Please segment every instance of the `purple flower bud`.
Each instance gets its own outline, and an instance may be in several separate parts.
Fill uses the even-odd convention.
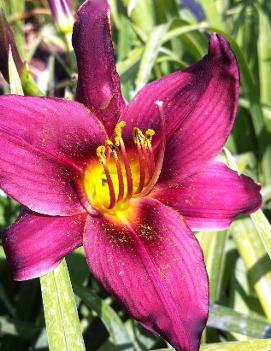
[[[73,32],[72,31],[74,20],[74,18],[72,14],[71,1],[69,0],[48,0],[49,6],[51,10],[54,22],[59,31],[64,34]]]
[[[9,47],[11,47],[13,58],[19,73],[22,71],[24,65],[19,55],[15,42],[13,34],[8,22],[7,21],[3,12],[4,11],[0,11],[0,70],[7,82],[8,80],[9,82],[8,67],[8,63]]]

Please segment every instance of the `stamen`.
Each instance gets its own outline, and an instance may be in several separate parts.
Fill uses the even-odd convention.
[[[118,157],[118,153],[117,149],[110,139],[105,142],[110,151],[113,155],[116,166],[118,176],[119,190],[118,197],[117,201],[121,201],[123,199],[124,193],[124,184],[122,172],[120,163]]]
[[[149,145],[151,145],[152,139],[155,134],[155,131],[151,129],[148,129],[145,133],[145,137],[148,144]]]
[[[146,155],[148,159],[147,163],[148,167],[148,171],[149,177],[148,181],[150,181],[155,169],[155,162],[154,155],[151,144],[153,136],[155,135],[155,131],[151,129],[148,129],[145,133],[146,144],[146,148],[147,150]]]
[[[105,150],[106,152],[105,146],[99,146],[96,151],[97,157],[98,155],[99,160],[103,166],[104,172],[105,173],[108,185],[110,201],[110,202],[108,207],[106,208],[111,209],[115,206],[116,200],[115,192],[113,182],[111,178],[109,170],[106,163],[106,157]]]
[[[165,116],[163,106],[163,102],[161,101],[156,101],[156,104],[158,108],[160,117],[160,123],[161,137],[160,148],[154,173],[149,183],[141,193],[136,195],[138,197],[142,197],[148,195],[151,191],[155,185],[161,173],[165,153],[166,141],[165,120]]]
[[[122,129],[126,126],[126,122],[122,121],[120,121],[116,126],[114,131],[115,135],[115,144],[117,147],[120,146],[120,141],[122,138]]]
[[[122,128],[127,124],[123,121],[122,121],[117,124],[117,125],[115,129],[115,145],[121,149],[122,157],[125,169],[126,174],[127,186],[127,193],[125,199],[125,200],[129,200],[132,196],[133,192],[133,182],[131,170],[126,150],[122,137]]]
[[[136,194],[140,193],[142,191],[145,184],[145,169],[146,165],[144,149],[145,143],[145,138],[141,130],[137,128],[134,128],[133,133],[133,140],[137,147],[139,159],[140,175],[139,184],[137,189],[135,193]]]

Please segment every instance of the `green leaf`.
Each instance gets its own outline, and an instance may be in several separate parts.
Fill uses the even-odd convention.
[[[250,218],[247,218],[235,221],[232,225],[230,230],[236,244],[238,250],[245,264],[248,274],[249,281],[255,290],[268,321],[271,321],[271,307],[270,303],[271,299],[271,278],[270,261],[267,256],[266,251]]]
[[[42,297],[44,306],[45,318],[48,340],[50,351],[84,351],[85,349],[84,342],[82,336],[80,324],[77,309],[66,263],[65,258],[54,271],[48,273],[40,278]]]
[[[259,18],[259,25],[258,48],[258,60],[259,70],[261,101],[264,103],[271,104],[271,91],[270,87],[271,65],[271,39],[270,41],[271,35],[271,14],[270,16],[271,7],[269,10],[257,6],[258,10]]]
[[[245,335],[255,338],[266,338],[271,337],[271,324],[269,324],[263,320],[251,317],[248,315],[243,313],[239,313],[230,308],[223,306],[214,304],[210,306],[209,318],[207,325],[214,328],[229,332],[234,332]]]
[[[86,305],[92,310],[94,310],[101,319],[106,327],[110,335],[110,340],[113,345],[118,346],[122,350],[128,351],[132,351],[133,347],[132,343],[125,326],[119,317],[113,309],[107,303],[94,293],[88,289],[79,285],[75,285],[74,289],[77,296],[79,296]]]
[[[261,239],[267,253],[268,253],[270,260],[271,258],[271,226],[264,214],[262,210],[259,210],[252,214],[251,213],[251,217],[254,223],[258,233]]]
[[[203,250],[204,254],[205,262],[208,273],[210,284],[210,301],[213,302],[217,301],[219,299],[224,260],[225,246],[226,241],[227,237],[227,230],[222,232],[201,232],[196,235]]]
[[[122,0],[123,5],[127,8],[127,13],[129,9],[129,11],[128,15],[132,20],[136,27],[138,27],[140,31],[146,35],[148,35],[151,31],[154,26],[154,7],[151,0]]]
[[[164,24],[154,28],[150,34],[145,47],[142,59],[140,65],[138,75],[136,81],[136,91],[139,91],[148,81],[160,48],[164,36],[170,24]]]
[[[41,329],[33,324],[34,323],[30,323],[18,320],[12,319],[10,319],[6,317],[0,317],[0,326],[1,334],[6,334],[15,336],[19,336],[25,339],[31,339],[37,336]]]
[[[200,30],[209,28],[209,24],[206,22],[199,22],[201,23],[182,25],[181,27],[180,25],[168,31],[164,37],[162,43],[164,43],[177,37],[187,33]],[[181,22],[179,20],[175,20],[179,23]]]
[[[221,15],[218,10],[217,3],[219,3],[213,0],[200,0],[200,3],[203,8],[207,18],[210,24],[211,25],[221,29],[222,31],[225,27],[225,22],[222,21]]]
[[[17,70],[15,63],[13,59],[12,50],[11,52],[11,47],[9,47],[9,61],[8,63],[9,75],[10,93],[13,94],[20,95],[24,95],[20,77]]]
[[[139,62],[142,56],[143,52],[143,48],[139,47],[136,48],[130,52],[128,58],[123,61],[121,61],[118,63],[117,64],[117,70],[119,74],[121,77],[126,74],[129,70]]]

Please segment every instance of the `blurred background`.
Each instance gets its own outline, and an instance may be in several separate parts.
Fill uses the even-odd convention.
[[[232,152],[240,170],[262,184],[262,193],[264,198],[263,211],[270,220],[271,181],[271,0],[111,0],[113,36],[116,53],[117,69],[120,74],[123,92],[127,100],[131,99],[137,91],[149,81],[159,78],[171,72],[183,69],[200,59],[207,51],[209,32],[223,33],[230,42],[240,64],[241,78],[241,91],[237,121],[227,144],[228,149]],[[203,335],[203,342],[207,343],[266,338],[271,337],[271,267],[270,260],[250,218],[240,216],[226,232],[196,233],[203,249],[210,279],[210,294],[211,304],[208,325]],[[51,10],[47,0],[0,0],[1,11],[0,22],[0,88],[1,94],[9,93],[7,68],[8,44],[12,46],[13,57],[22,80],[25,94],[74,97],[77,76],[75,57],[70,43],[73,17],[82,1],[67,1],[70,5],[70,13],[60,20]],[[78,249],[67,258],[72,282],[75,292],[87,350],[94,351],[139,351],[168,347],[163,341],[152,336],[127,315],[116,301],[106,293],[90,274],[82,250]],[[39,280],[18,283],[13,281],[3,250],[0,244],[0,351],[48,350]],[[0,233],[17,218],[18,205],[0,192]]]

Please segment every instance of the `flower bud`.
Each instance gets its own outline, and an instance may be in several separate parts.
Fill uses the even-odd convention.
[[[74,18],[72,14],[71,1],[69,0],[48,0],[49,6],[51,10],[53,18],[55,25],[59,31],[63,34],[71,33],[73,28]]]
[[[5,16],[2,10],[0,8],[0,70],[3,76],[8,83],[9,79],[8,69],[9,51],[9,46],[11,49],[13,58],[17,69],[19,73],[22,72],[24,65],[21,59],[17,49],[12,31],[8,22],[7,21]]]

